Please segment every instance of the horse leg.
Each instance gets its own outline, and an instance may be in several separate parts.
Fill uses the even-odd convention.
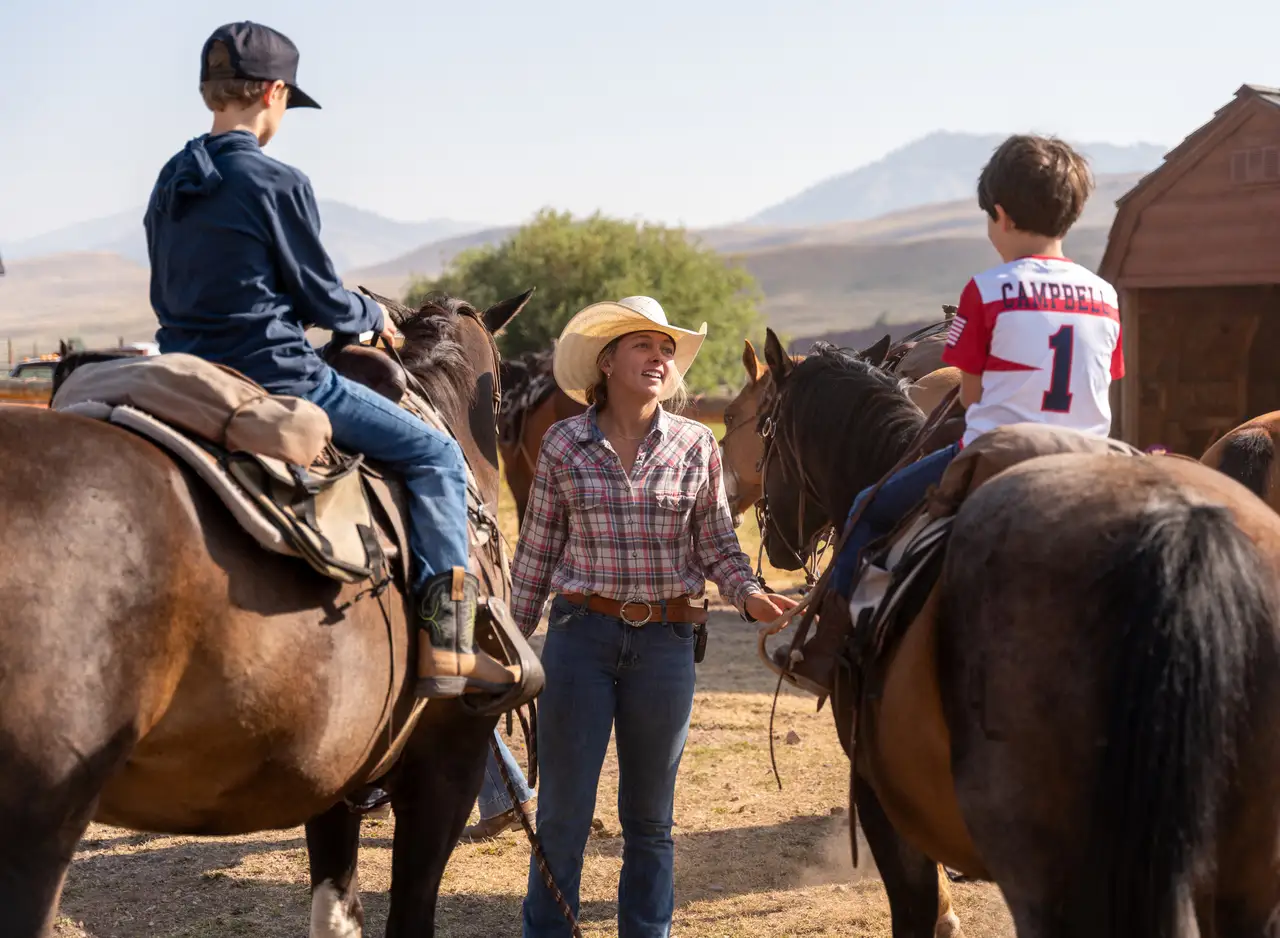
[[[0,784],[0,913],[3,917],[3,934],[9,938],[39,938],[50,935],[66,873],[78,843],[93,816],[100,791],[132,746],[132,732],[120,732],[92,753],[69,751],[51,727],[44,739],[45,751],[34,758],[14,745],[12,735],[0,748],[0,763],[8,767]]]
[[[392,800],[395,823],[387,938],[434,938],[438,893],[445,866],[476,800],[482,781],[489,742],[497,722],[497,717],[475,717],[464,711],[456,700],[429,703],[405,751]]]
[[[856,787],[855,799],[860,823],[886,890],[890,906],[893,938],[961,938],[962,933],[959,920],[952,907],[949,885],[945,874],[939,865],[906,842],[893,828],[871,786],[865,782]]]
[[[364,915],[358,886],[358,855],[361,815],[350,810],[344,802],[340,801],[326,812],[308,821],[305,827],[310,870],[312,900],[310,938],[359,938],[363,935]]]

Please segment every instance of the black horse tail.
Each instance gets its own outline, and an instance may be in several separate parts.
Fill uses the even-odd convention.
[[[1103,686],[1107,698],[1104,747],[1096,784],[1090,848],[1082,857],[1081,886],[1069,901],[1083,921],[1068,933],[1108,938],[1173,938],[1190,907],[1191,880],[1212,869],[1219,813],[1229,783],[1252,694],[1254,650],[1272,627],[1277,607],[1273,572],[1224,507],[1190,503],[1177,495],[1160,499],[1136,517],[1131,536],[1118,538],[1097,588],[1100,616],[1096,628],[1112,635]]]
[[[1219,470],[1247,487],[1258,496],[1265,497],[1268,474],[1275,457],[1275,449],[1270,433],[1262,428],[1252,428],[1235,433],[1223,448]]]

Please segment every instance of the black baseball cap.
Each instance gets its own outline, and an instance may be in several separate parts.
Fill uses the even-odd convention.
[[[299,54],[296,45],[280,32],[263,25],[247,21],[224,25],[213,32],[204,45],[201,56],[200,81],[236,79],[263,81],[283,80],[289,88],[288,108],[302,107],[319,108],[320,104],[295,85]],[[230,64],[211,69],[208,62],[210,49],[215,42],[222,42],[229,51]]]

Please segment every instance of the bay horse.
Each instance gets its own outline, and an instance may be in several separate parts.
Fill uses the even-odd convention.
[[[743,365],[747,375],[747,382],[724,410],[725,431],[720,444],[726,495],[736,527],[746,511],[758,502],[763,493],[760,471],[764,455],[764,437],[759,433],[758,417],[768,406],[774,384],[770,369],[760,360],[752,343],[749,339],[744,341]],[[889,335],[857,355],[873,365],[887,365],[890,373],[909,379],[906,392],[924,413],[929,414],[961,380],[959,370],[942,364],[939,337],[929,336],[917,343],[908,339],[892,346]],[[947,444],[963,433],[963,419],[945,423],[939,427],[939,446]],[[791,361],[798,364],[804,355],[791,355]]]
[[[499,445],[504,475],[516,506],[518,521],[522,521],[534,477],[542,439],[553,424],[584,412],[587,408],[567,396],[555,382],[551,371],[554,348],[525,353],[517,358],[502,360],[503,405],[501,409]]]
[[[66,871],[90,821],[137,830],[192,836],[225,836],[305,825],[310,865],[312,938],[359,938],[364,926],[356,872],[361,817],[343,799],[363,785],[385,749],[384,708],[400,723],[413,702],[413,642],[391,642],[391,633],[407,633],[402,597],[394,584],[382,595],[320,576],[301,560],[268,552],[247,534],[203,482],[152,444],[115,425],[51,410],[0,408],[0,527],[5,531],[0,567],[0,901],[7,937],[48,936]],[[479,790],[496,717],[480,716],[457,700],[430,701],[387,780],[396,819],[387,936],[432,936],[440,878]],[[457,298],[437,298],[399,317],[402,360],[455,434],[492,512],[498,499],[495,402],[499,356],[492,334],[518,313],[528,294],[480,311]]]
[[[1261,938],[1274,933],[1280,910],[1280,518],[1241,484],[1190,458],[1068,453],[1031,458],[991,477],[960,505],[930,603],[937,616],[915,619],[892,654],[916,663],[915,681],[895,683],[893,660],[868,709],[833,698],[833,714],[843,739],[858,730],[850,787],[891,902],[894,938],[924,938],[956,932],[956,923],[942,920],[950,899],[938,863],[999,885],[1021,938]],[[795,365],[771,336],[765,352],[778,391],[764,485],[770,520],[764,544],[774,566],[798,569],[797,550],[824,524],[842,525],[857,492],[874,483],[904,455],[925,419],[894,378],[853,355],[823,346]],[[933,756],[889,773],[884,754],[895,747]],[[929,791],[932,800],[903,798],[913,789]]]
[[[1273,510],[1280,512],[1280,480],[1277,476],[1276,455],[1280,437],[1280,410],[1255,417],[1229,431],[1213,443],[1202,456],[1200,461],[1219,470],[1244,485],[1270,505]]]

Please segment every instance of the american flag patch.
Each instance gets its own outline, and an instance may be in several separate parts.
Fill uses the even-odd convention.
[[[952,324],[947,334],[946,345],[951,346],[957,342],[966,325],[966,318],[958,314],[954,316]]]

